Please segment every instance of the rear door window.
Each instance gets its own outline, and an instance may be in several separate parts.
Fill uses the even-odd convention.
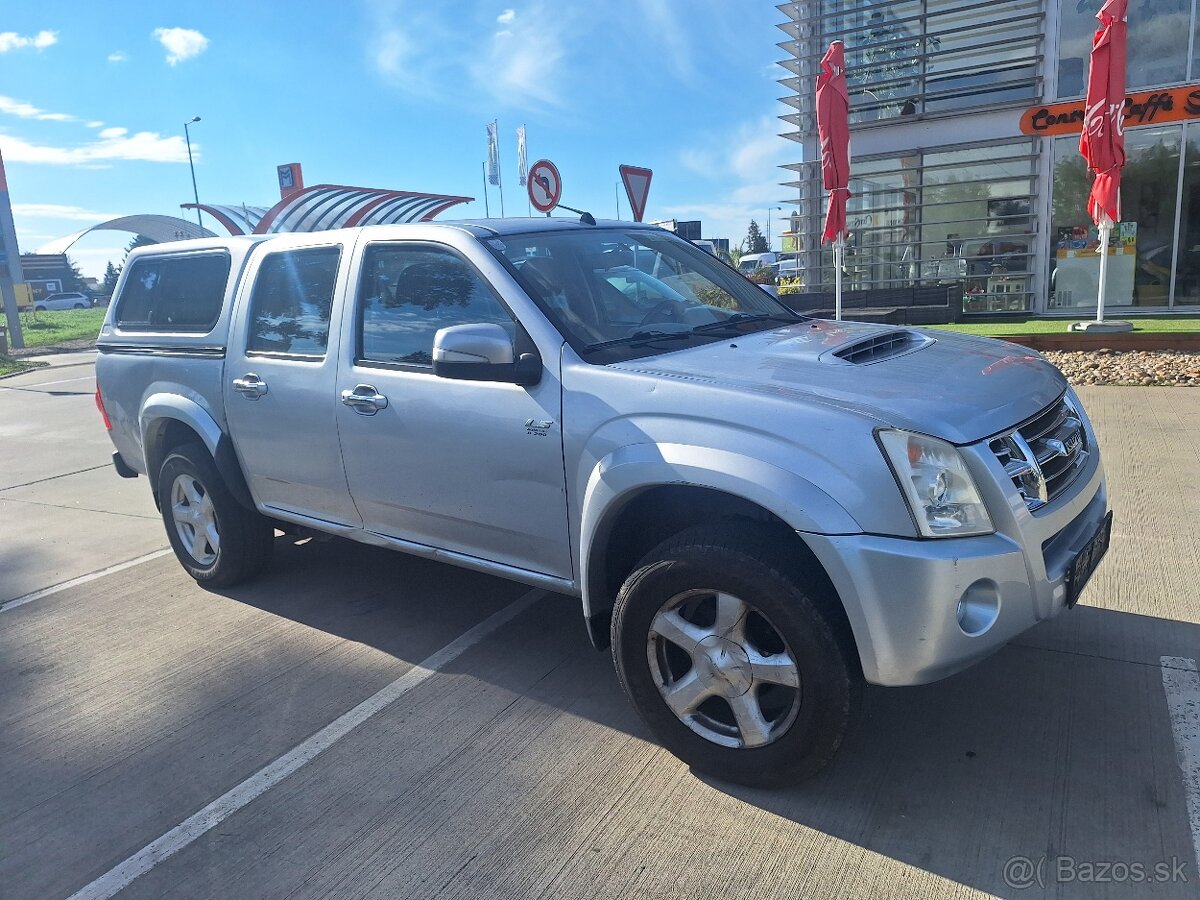
[[[220,315],[231,266],[230,254],[219,252],[141,258],[130,264],[116,313],[116,325],[125,330],[177,331],[205,333],[212,329]]]
[[[259,268],[250,301],[250,330],[247,345],[247,353],[265,353],[323,359],[327,350],[331,311],[341,252],[340,245],[275,252],[265,257]]]

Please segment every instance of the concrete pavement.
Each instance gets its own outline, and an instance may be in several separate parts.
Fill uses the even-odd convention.
[[[777,792],[740,789],[700,779],[653,743],[619,691],[609,660],[588,648],[575,601],[549,595],[377,712],[333,745],[129,884],[120,897],[976,897],[1196,897],[1200,879],[1162,659],[1200,657],[1200,486],[1200,391],[1095,387],[1081,392],[1101,434],[1115,507],[1113,547],[1077,609],[1034,630],[980,666],[938,684],[904,690],[869,689],[864,719],[831,768],[809,783]],[[518,585],[355,544],[278,539],[274,570],[259,582],[218,594],[201,591],[169,555],[56,593],[0,614],[0,893],[13,898],[65,897],[91,883],[389,684],[528,590]],[[108,444],[91,403],[91,382],[55,385],[45,369],[1,384],[0,465],[0,599],[20,595],[166,544],[143,478],[125,483],[107,468]],[[1134,864],[1167,878],[1162,884],[1131,883]],[[1024,858],[1034,869],[1022,888]]]

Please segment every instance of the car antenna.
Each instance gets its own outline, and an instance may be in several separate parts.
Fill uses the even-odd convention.
[[[596,221],[594,217],[591,213],[573,208],[560,203],[558,206],[563,209],[579,214],[581,224],[593,226],[596,225]]]

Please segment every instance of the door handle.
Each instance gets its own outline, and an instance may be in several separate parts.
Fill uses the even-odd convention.
[[[248,373],[242,377],[234,379],[232,383],[233,388],[248,399],[256,400],[268,393],[268,385],[260,379],[258,375],[253,373]]]
[[[380,410],[388,407],[388,398],[378,392],[374,386],[366,384],[359,384],[352,390],[342,390],[341,395],[341,402],[363,415],[374,415]]]

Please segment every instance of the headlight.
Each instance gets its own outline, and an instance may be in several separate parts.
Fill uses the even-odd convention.
[[[923,435],[897,430],[880,430],[878,438],[905,497],[921,534],[926,537],[943,537],[987,534],[993,531],[992,523],[972,477],[957,449],[947,442]]]

